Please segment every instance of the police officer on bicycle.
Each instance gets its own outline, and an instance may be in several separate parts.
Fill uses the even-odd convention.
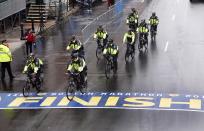
[[[127,44],[127,48],[129,48],[129,47],[133,49],[133,52],[135,52],[135,33],[131,30],[128,31],[128,32],[124,34],[123,41],[124,44]]]
[[[153,31],[157,32],[157,27],[159,23],[159,21],[158,17],[157,17],[155,12],[153,12],[151,17],[149,18],[149,22],[151,30],[155,30]]]
[[[36,80],[36,82],[40,82],[40,77],[42,72],[43,62],[40,58],[35,57],[35,56],[32,52],[28,57],[27,62],[26,60],[26,64],[24,68],[23,73],[26,73],[28,76],[30,80],[32,77],[32,75],[34,75]]]
[[[139,14],[137,10],[134,8],[130,9],[132,10],[132,12],[134,15],[137,21],[136,22],[136,27],[138,27],[139,18]]]
[[[148,44],[148,35],[149,31],[146,21],[145,23],[145,19],[143,19],[140,24],[137,31],[139,34],[139,41],[140,39],[140,42],[143,35],[145,39]]]
[[[130,29],[133,29],[131,30],[136,31],[137,26],[136,28],[137,24],[137,20],[134,14],[135,13],[130,13],[127,18],[126,20],[126,24],[128,24]]]
[[[71,63],[68,65],[67,70],[70,75],[73,73],[74,74],[79,74],[80,78],[82,84],[85,85],[85,83],[87,80],[87,67],[84,59],[79,57],[77,53],[73,53],[71,57]]]
[[[106,59],[109,57],[112,57],[113,58],[113,62],[115,66],[116,72],[118,67],[117,60],[119,52],[118,46],[113,42],[113,39],[109,39],[107,45],[104,49],[103,53]]]
[[[72,50],[72,54],[75,53],[76,53],[80,56],[78,57],[84,58],[84,53],[85,55],[84,50],[84,48],[82,44],[79,40],[78,41],[74,35],[73,35],[70,42],[69,43],[66,49],[68,50],[66,51]]]
[[[94,39],[97,39],[97,45],[101,44],[102,47],[105,47],[107,42],[108,34],[103,28],[101,25],[97,28],[97,30],[94,34]],[[102,43],[99,43],[102,41],[103,42],[103,46]]]

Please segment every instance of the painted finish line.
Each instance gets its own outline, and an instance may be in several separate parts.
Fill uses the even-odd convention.
[[[115,93],[97,92],[91,92],[83,94],[79,93],[76,93],[76,97],[70,102],[66,97],[65,92],[55,92],[51,93],[43,93],[33,94],[29,97],[23,97],[22,93],[0,93],[0,109],[31,109],[54,108],[107,108],[130,109],[140,109],[163,110],[173,110],[196,111],[204,111],[204,96],[200,95],[180,94],[173,94],[151,93],[125,93],[119,92]]]

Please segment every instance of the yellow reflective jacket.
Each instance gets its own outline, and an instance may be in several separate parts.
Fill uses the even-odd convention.
[[[79,50],[80,49],[82,45],[80,41],[76,40],[74,41],[72,41],[68,44],[67,49],[68,50],[72,49],[73,50]]]
[[[43,61],[41,59],[37,58],[32,62],[27,61],[27,62],[24,68],[23,72],[27,72],[29,68],[30,69],[33,70],[34,73],[37,73],[40,68],[43,64]]]
[[[0,44],[0,62],[8,62],[12,61],[12,55],[10,49],[6,46],[2,44]]]
[[[112,47],[108,46],[104,49],[103,54],[106,55],[106,54],[115,55],[117,54],[119,50],[118,51],[118,47],[119,46],[115,45]]]
[[[145,26],[141,26],[138,28],[138,32],[141,33],[148,33],[149,32],[148,28],[144,27]]]
[[[135,38],[135,33],[133,32],[130,33],[132,34],[126,33],[125,34],[123,38],[123,43],[130,42],[130,44],[134,44]]]
[[[97,39],[95,38],[100,39],[105,39],[107,36],[107,32],[105,31],[96,31],[94,34],[94,39]]]
[[[86,65],[85,61],[83,60],[85,59],[78,58],[78,60],[76,61],[72,61],[71,64],[70,63],[67,69],[67,70],[72,72],[73,71],[82,72]]]
[[[134,15],[132,16],[128,16],[127,20],[126,21],[127,24],[132,23],[137,23],[137,20]]]
[[[149,22],[150,25],[158,25],[159,23],[159,21],[157,17],[150,17]]]

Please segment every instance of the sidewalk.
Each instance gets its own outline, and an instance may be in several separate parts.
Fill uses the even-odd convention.
[[[12,52],[13,52],[22,46],[25,42],[25,40],[20,40],[20,34],[21,34],[20,30],[20,26],[19,26],[15,28],[14,29],[7,32],[3,34],[0,34],[0,40],[6,39],[8,42],[10,48]],[[56,20],[49,20],[45,23],[45,30],[49,29],[56,25],[57,24]],[[72,14],[78,11],[79,9],[78,5],[77,7],[74,8],[69,11],[70,12],[65,13],[63,17],[66,19],[66,17],[67,17]],[[24,23],[24,30],[27,29],[31,28],[31,23]],[[39,32],[39,23],[35,23],[35,32]]]

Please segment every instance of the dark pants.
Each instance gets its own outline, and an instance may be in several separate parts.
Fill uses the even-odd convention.
[[[101,44],[101,45],[103,48],[106,47],[108,39],[106,37],[104,40],[103,38],[103,43],[100,43],[101,41],[101,39],[97,39],[97,43],[99,47],[99,44]]]
[[[157,32],[157,25],[151,25],[151,30],[153,30]]]
[[[78,50],[72,50],[72,54],[77,53],[78,53],[78,55],[79,57],[84,59],[85,61],[85,56],[84,47],[83,46]]]
[[[32,42],[26,42],[26,53],[28,56],[31,52],[32,54]]]
[[[10,79],[14,78],[13,77],[13,75],[11,69],[10,62],[2,62],[1,65],[1,79],[4,79],[5,77],[5,70],[7,69]]]
[[[81,73],[80,71],[80,77],[82,84],[85,84],[86,80],[85,82],[85,78],[87,77],[87,65]]]
[[[144,36],[145,39],[148,43],[148,33],[140,33],[139,38],[140,42],[142,38]]]
[[[117,53],[114,57],[113,55],[113,62],[115,66],[116,72],[118,68],[118,61],[117,63],[118,55]]]
[[[41,68],[40,68],[35,75],[35,82],[40,82],[40,78],[42,70],[41,72]],[[29,71],[28,71],[27,75],[30,80],[32,80],[32,76],[33,78],[32,74],[35,72],[31,70]]]
[[[128,42],[127,45],[127,51],[128,49],[128,48],[132,48],[134,54],[135,50],[135,44],[129,44],[132,42]]]

